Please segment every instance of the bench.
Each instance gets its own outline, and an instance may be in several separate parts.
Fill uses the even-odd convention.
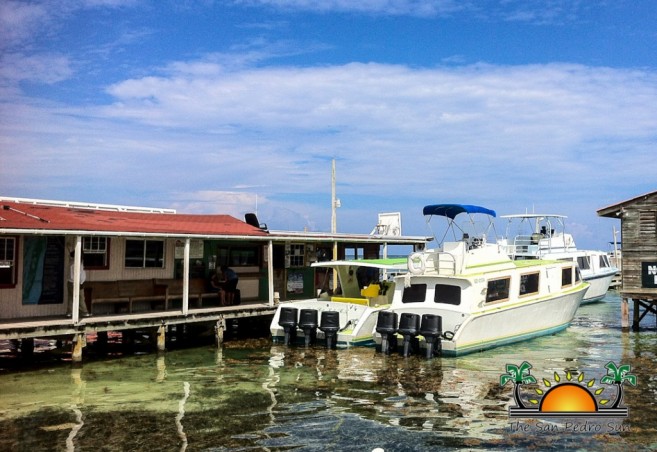
[[[166,300],[164,287],[158,286],[153,279],[138,280],[102,281],[85,282],[85,290],[89,295],[92,314],[95,306],[98,311],[98,305],[113,305],[113,313],[131,313],[137,311],[149,310],[153,308],[153,303],[160,302],[165,303]],[[143,308],[148,303],[148,309]]]
[[[214,305],[219,306],[219,296],[217,290],[210,288],[208,283],[203,278],[193,278],[189,280],[189,307],[202,308],[204,300],[210,300],[215,301]],[[155,286],[164,287],[165,309],[171,308],[175,302],[182,302],[183,290],[183,279],[155,279]]]

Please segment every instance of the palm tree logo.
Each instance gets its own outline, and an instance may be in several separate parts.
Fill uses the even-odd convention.
[[[513,394],[517,409],[518,408],[526,408],[520,396],[520,386],[523,384],[531,384],[536,383],[536,379],[530,375],[530,369],[533,367],[526,360],[519,366],[511,364],[507,364],[506,368],[507,374],[500,375],[500,383],[503,387],[507,382],[511,381],[514,386],[514,390]]]
[[[628,417],[628,408],[621,406],[623,395],[623,384],[626,382],[636,387],[637,377],[629,373],[631,369],[629,365],[618,366],[610,361],[605,367],[608,373],[599,380],[601,386],[595,389],[596,383],[595,379],[585,381],[584,373],[575,375],[570,371],[566,371],[565,380],[555,371],[553,380],[556,384],[545,378],[541,381],[546,389],[538,388],[536,378],[530,375],[531,364],[525,361],[519,366],[507,364],[506,369],[507,373],[500,376],[500,384],[504,387],[510,380],[514,386],[513,394],[515,406],[509,408],[509,416],[514,417],[549,418],[558,417]],[[527,404],[522,400],[521,391],[521,385],[536,385],[533,389],[538,398],[528,398]],[[601,385],[613,385],[617,386],[615,399],[609,408],[605,407],[611,402],[602,395],[606,387]]]

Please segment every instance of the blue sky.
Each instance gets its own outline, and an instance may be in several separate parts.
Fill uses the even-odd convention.
[[[568,215],[567,226],[581,247],[606,249],[617,221],[597,217],[595,210],[657,189],[657,4],[651,0],[362,0],[180,0],[82,0],[4,1],[0,5],[0,196],[22,197],[174,208],[183,213],[229,213],[239,218],[253,210],[271,229],[329,231],[331,219],[331,160],[336,159],[339,232],[370,233],[380,212],[401,212],[404,235],[424,235],[427,231],[421,213],[423,205],[447,202],[481,204],[503,215],[530,211]]]

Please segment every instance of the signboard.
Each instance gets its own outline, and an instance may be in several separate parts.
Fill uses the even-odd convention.
[[[190,259],[203,259],[204,245],[203,240],[192,239],[190,242]],[[184,241],[177,239],[175,249],[175,259],[184,259]]]
[[[642,262],[642,288],[657,288],[657,262]]]

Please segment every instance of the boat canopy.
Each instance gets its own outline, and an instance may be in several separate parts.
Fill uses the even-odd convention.
[[[482,207],[473,205],[453,204],[439,204],[435,205],[424,206],[423,215],[433,215],[444,216],[453,220],[459,213],[470,213],[468,214],[481,213],[494,217],[497,215],[495,211]]]
[[[313,267],[331,267],[350,266],[376,268],[386,270],[407,270],[407,258],[385,258],[383,259],[367,259],[345,260],[326,261],[313,263],[310,265]]]

